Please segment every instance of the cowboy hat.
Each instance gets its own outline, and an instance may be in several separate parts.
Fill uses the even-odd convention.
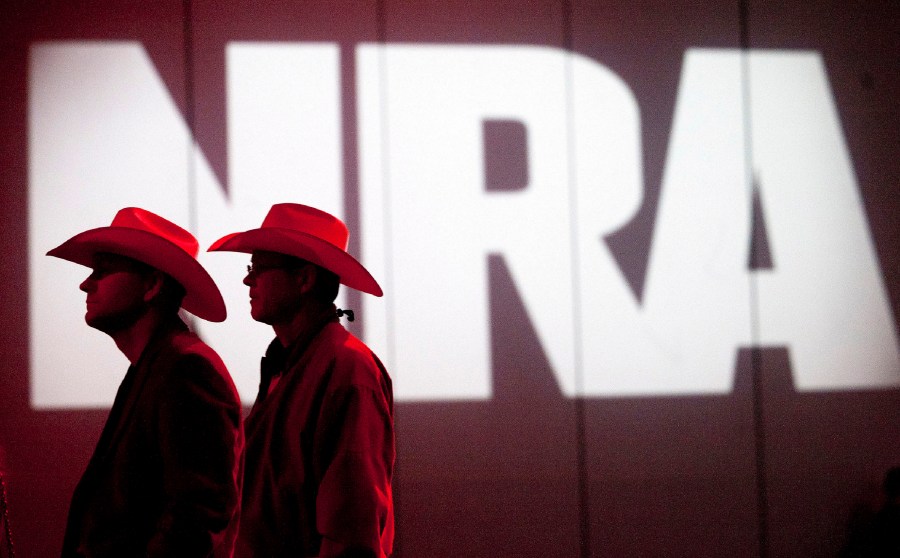
[[[333,215],[306,205],[290,203],[273,204],[264,220],[261,228],[230,234],[218,240],[210,246],[209,251],[227,251],[249,253],[259,250],[280,253],[306,260],[336,274],[343,285],[377,296],[382,296],[383,292],[377,282],[365,268],[347,252],[349,233],[345,224]]]
[[[196,259],[199,246],[194,236],[177,225],[149,211],[134,206],[118,210],[110,226],[92,229],[76,235],[46,254],[86,266],[91,267],[94,254],[104,252],[125,256],[144,263],[170,276],[178,282],[187,291],[181,305],[185,310],[203,319],[214,322],[222,322],[226,317],[226,308],[219,290],[211,277]]]

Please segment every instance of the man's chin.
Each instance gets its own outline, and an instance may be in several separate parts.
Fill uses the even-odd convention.
[[[89,311],[85,315],[85,321],[87,325],[102,332],[110,335],[127,329],[133,325],[136,321],[138,316],[132,314],[126,315],[102,315],[94,314]]]
[[[251,318],[255,321],[268,325],[272,325],[272,320],[267,317],[264,313],[251,309]]]
[[[103,316],[92,315],[89,313],[85,313],[85,321],[87,325],[104,333],[110,334],[121,329],[115,321]]]

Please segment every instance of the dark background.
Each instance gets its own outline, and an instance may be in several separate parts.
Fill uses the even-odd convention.
[[[810,3],[802,0],[729,2],[702,0],[683,5],[656,1],[375,1],[240,2],[231,0],[50,2],[15,0],[0,4],[0,245],[4,279],[0,285],[0,461],[8,485],[11,521],[20,557],[57,555],[69,499],[100,432],[108,410],[33,411],[29,405],[27,265],[27,64],[29,43],[40,40],[135,40],[143,42],[223,185],[227,160],[225,144],[224,47],[231,40],[331,41],[342,45],[346,214],[352,230],[359,212],[352,52],[359,41],[544,45],[571,50],[601,62],[623,78],[635,94],[641,110],[645,187],[644,205],[631,223],[607,240],[636,292],[642,289],[684,49],[691,47],[802,49],[822,52],[863,200],[896,324],[900,315],[900,239],[898,233],[900,162],[900,20],[896,0]],[[395,490],[398,527],[396,556],[408,558],[438,556],[689,556],[808,557],[837,555],[856,526],[879,505],[879,485],[887,468],[900,464],[900,390],[796,393],[786,349],[741,350],[736,360],[734,392],[721,396],[568,399],[560,393],[502,257],[490,257],[491,314],[504,313],[491,329],[495,396],[488,402],[397,403],[398,464]]]

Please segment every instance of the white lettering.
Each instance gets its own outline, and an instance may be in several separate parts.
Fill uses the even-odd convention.
[[[778,344],[789,345],[795,385],[801,390],[846,389],[900,386],[900,351],[886,290],[882,281],[859,190],[821,55],[810,52],[787,53],[762,51],[751,56],[750,73],[753,149],[775,264],[773,272],[758,272],[761,345]]]
[[[900,385],[899,344],[848,152],[820,56],[807,52],[691,50],[685,56],[642,301],[636,300],[601,237],[627,224],[643,202],[639,107],[625,82],[595,61],[551,48],[495,46],[360,45],[357,50],[362,259],[386,288],[385,299],[363,298],[366,339],[385,359],[394,376],[397,400],[490,398],[490,323],[488,309],[487,256],[503,256],[564,394],[602,396],[724,393],[731,389],[736,351],[742,346],[788,346],[800,390],[876,388]],[[39,408],[109,405],[127,363],[106,337],[82,324],[83,298],[76,288],[88,270],[43,256],[46,251],[79,231],[107,224],[118,208],[137,204],[194,228],[203,248],[227,232],[257,227],[272,202],[299,201],[342,214],[342,186],[339,55],[333,44],[233,43],[227,47],[228,193],[227,197],[142,47],[136,43],[58,42],[32,46],[29,93],[29,244],[32,404]],[[230,312],[226,323],[198,326],[227,363],[246,402],[255,397],[258,360],[272,334],[247,313],[243,255],[202,254],[201,259],[219,283]],[[528,184],[515,192],[486,190],[480,126],[488,119],[518,120],[527,132]],[[757,176],[774,269],[748,271],[752,176]],[[747,56],[749,103],[745,99],[740,57]]]
[[[31,119],[29,206],[32,367],[32,404],[39,408],[110,405],[127,364],[107,337],[83,325],[84,298],[76,289],[88,270],[44,256],[45,252],[77,232],[108,224],[118,208],[138,204],[188,227],[190,188],[196,192],[201,260],[222,289],[230,315],[223,324],[196,323],[198,329],[224,359],[245,402],[256,396],[259,358],[273,335],[271,329],[249,318],[246,287],[241,284],[248,256],[206,253],[202,250],[218,237],[233,231],[258,227],[272,202],[291,200],[303,201],[342,215],[338,63],[335,45],[233,44],[228,49],[229,173],[230,190],[228,200],[203,155],[192,142],[184,121],[139,43],[47,43],[32,48]],[[188,156],[194,158],[194,176],[190,176]]]
[[[528,302],[528,310],[563,385],[572,386],[573,339],[571,261],[571,209],[566,136],[566,67],[563,53],[549,49],[397,46],[378,51],[378,47],[363,47],[359,56],[360,78],[360,135],[361,139],[363,207],[384,203],[386,212],[366,212],[364,259],[389,279],[385,322],[366,321],[374,340],[392,338],[386,349],[397,380],[395,390],[398,398],[482,398],[490,396],[489,323],[496,318],[488,315],[487,254],[503,253],[519,288]],[[499,118],[519,120],[527,129],[530,184],[522,192],[485,192],[482,147],[482,120]],[[385,143],[384,160],[372,162],[381,142]],[[382,122],[378,106],[383,105],[387,120]],[[372,239],[377,230],[387,242]]]

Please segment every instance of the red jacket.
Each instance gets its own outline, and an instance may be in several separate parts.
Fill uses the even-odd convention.
[[[276,338],[263,359],[259,397],[244,424],[247,438],[241,520],[235,555],[241,558],[321,556],[388,556],[392,549],[394,524],[391,482],[395,451],[394,446],[392,385],[387,371],[371,350],[334,320],[284,350]]]

